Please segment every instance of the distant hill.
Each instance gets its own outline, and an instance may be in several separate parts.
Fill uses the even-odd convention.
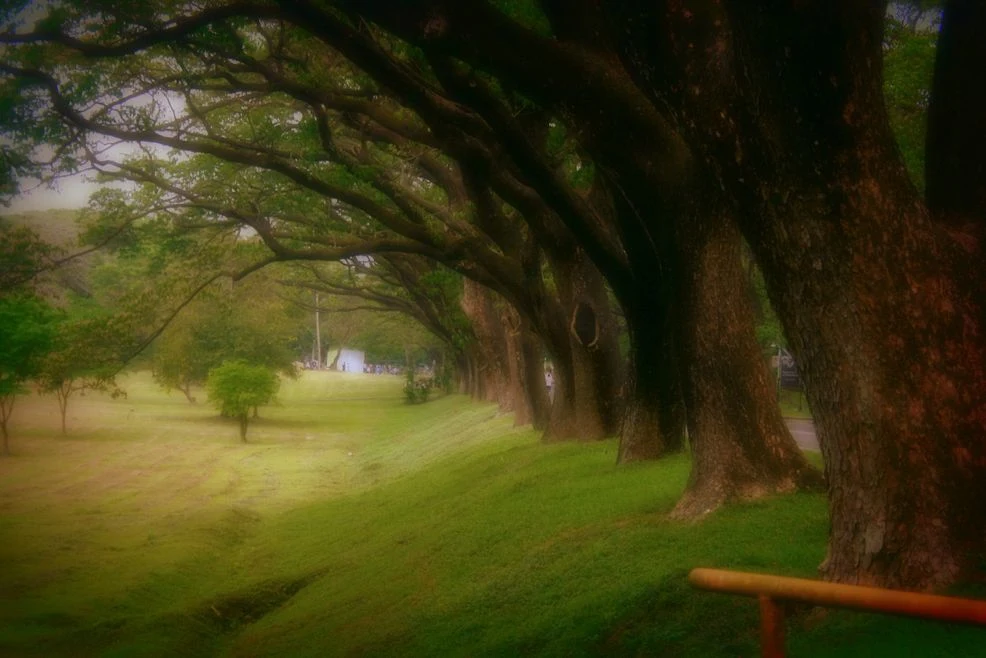
[[[27,226],[37,233],[44,241],[67,250],[77,249],[79,231],[76,220],[81,211],[77,209],[61,209],[57,210],[33,211],[18,213],[5,213],[0,216],[0,221],[5,221],[18,226]]]
[[[20,213],[0,215],[0,224],[29,227],[44,241],[58,248],[61,252],[60,259],[85,250],[79,243],[79,228],[76,220],[81,210],[63,210],[32,211]],[[87,254],[67,261],[57,269],[41,278],[41,292],[56,301],[63,300],[68,290],[85,297],[90,295],[88,280],[89,271],[93,263],[94,254]]]

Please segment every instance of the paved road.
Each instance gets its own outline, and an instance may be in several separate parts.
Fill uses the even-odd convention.
[[[791,432],[794,439],[803,450],[818,452],[819,448],[815,431],[813,421],[809,419],[802,419],[786,418],[785,420]]]

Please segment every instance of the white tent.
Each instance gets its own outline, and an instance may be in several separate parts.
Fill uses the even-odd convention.
[[[337,370],[341,372],[362,373],[363,371],[365,355],[362,351],[342,348],[340,352],[337,366]]]

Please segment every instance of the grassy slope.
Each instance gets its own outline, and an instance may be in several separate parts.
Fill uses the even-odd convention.
[[[827,522],[822,497],[797,495],[728,509],[697,525],[662,520],[688,477],[685,459],[616,469],[614,444],[540,445],[532,432],[510,428],[510,419],[454,395],[414,408],[400,404],[400,378],[308,373],[283,389],[284,405],[266,410],[244,446],[237,441],[235,427],[218,420],[210,409],[157,393],[144,375],[130,379],[128,400],[112,401],[95,395],[74,402],[68,438],[57,438],[54,400],[26,399],[15,413],[15,458],[0,462],[0,655],[78,656],[211,655],[663,655],[723,656],[756,655],[756,606],[752,601],[693,591],[684,581],[688,569],[701,564],[810,576],[823,555]],[[791,655],[977,655],[982,632],[838,613],[822,623],[802,617],[791,622]]]

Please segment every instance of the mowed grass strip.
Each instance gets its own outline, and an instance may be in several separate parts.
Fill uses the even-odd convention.
[[[416,407],[402,404],[400,378],[311,372],[283,385],[280,405],[264,409],[242,445],[233,422],[224,422],[206,404],[190,405],[178,394],[165,396],[142,373],[128,378],[126,401],[91,395],[74,401],[68,438],[57,437],[57,407],[52,399],[32,398],[15,411],[14,458],[0,461],[0,654],[62,656],[607,655],[738,656],[757,655],[757,613],[754,601],[694,591],[685,580],[692,566],[718,566],[811,577],[823,556],[827,523],[823,496],[795,495],[729,508],[697,524],[672,523],[663,519],[687,481],[687,457],[625,467],[615,466],[615,442],[546,446],[492,407],[450,395]],[[825,618],[803,613],[791,622],[791,655],[981,655],[982,631],[837,612]]]

